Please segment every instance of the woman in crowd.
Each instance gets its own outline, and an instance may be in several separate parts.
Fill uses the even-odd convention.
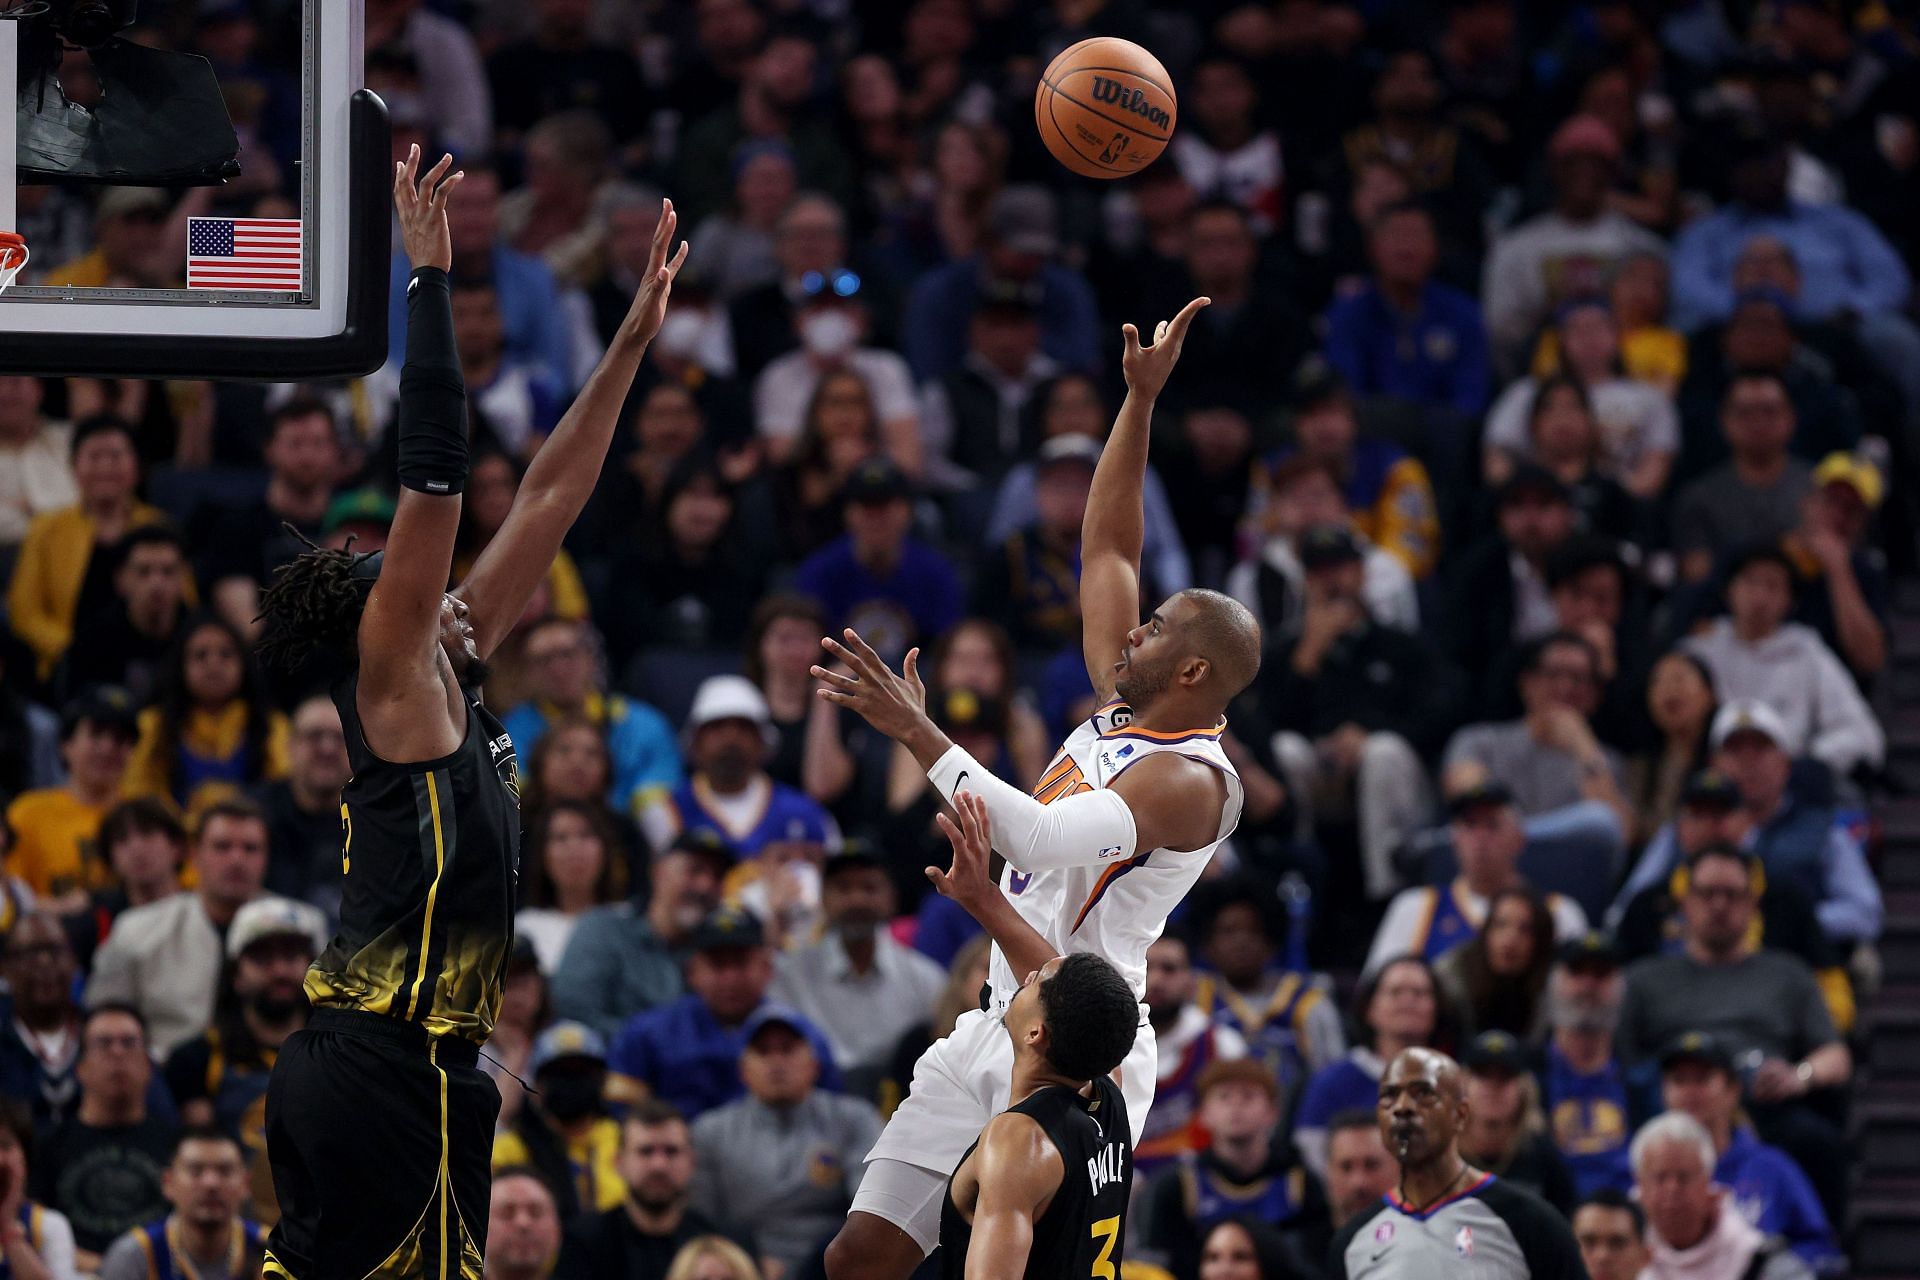
[[[160,682],[158,704],[139,713],[139,736],[122,791],[128,797],[153,796],[168,799],[188,814],[221,795],[286,776],[289,726],[285,715],[273,709],[245,639],[226,619],[205,614],[185,627]]]
[[[610,652],[617,669],[644,645],[703,648],[722,647],[745,632],[752,604],[760,595],[765,569],[739,536],[737,492],[717,463],[697,452],[676,467],[663,496],[663,527],[626,549],[614,562],[610,580],[617,585],[603,613]]]
[[[695,1238],[684,1245],[676,1255],[666,1274],[666,1280],[760,1280],[761,1274],[751,1257],[735,1243],[723,1237],[710,1235]]]
[[[1677,648],[1664,655],[1653,665],[1646,688],[1646,711],[1652,729],[1646,747],[1627,763],[1627,792],[1637,820],[1632,843],[1639,848],[1674,816],[1687,777],[1707,763],[1709,730],[1718,705],[1711,672],[1698,657]]]
[[[1462,1037],[1501,1030],[1526,1043],[1536,1043],[1546,1033],[1544,991],[1553,960],[1554,928],[1552,916],[1542,899],[1530,889],[1519,887],[1503,889],[1491,897],[1483,930],[1442,957],[1434,967],[1444,998],[1460,1019]]]
[[[455,582],[464,580],[484,549],[498,533],[510,512],[525,470],[519,461],[503,451],[486,451],[472,458],[456,540],[452,577]],[[575,563],[564,548],[558,551],[547,573],[543,607],[533,616],[550,615],[576,620],[588,617],[588,600]]]
[[[525,825],[530,829],[548,809],[566,802],[591,809],[614,834],[613,846],[628,860],[627,883],[640,881],[645,867],[633,864],[642,861],[646,845],[633,817],[607,807],[606,798],[612,785],[613,763],[605,738],[595,725],[583,719],[570,719],[552,725],[536,747],[523,777],[521,805]]]
[[[522,906],[515,918],[516,933],[532,940],[543,971],[550,974],[557,968],[576,923],[588,910],[620,899],[625,894],[627,858],[604,808],[573,799],[549,802],[531,821],[521,863],[531,871],[522,878]]]
[[[1525,421],[1528,458],[1550,472],[1568,489],[1579,524],[1587,532],[1620,541],[1646,543],[1650,537],[1644,510],[1623,487],[1601,469],[1602,441],[1588,390],[1577,378],[1562,374],[1541,381],[1529,404]]]
[[[1198,1280],[1302,1280],[1316,1273],[1303,1265],[1298,1253],[1275,1227],[1259,1219],[1246,1216],[1234,1216],[1217,1223],[1206,1235],[1201,1251]]]
[[[864,379],[848,368],[823,374],[809,403],[789,460],[777,472],[774,480],[782,557],[797,562],[842,534],[843,530],[840,495],[855,469],[881,452],[879,420],[873,397]]]

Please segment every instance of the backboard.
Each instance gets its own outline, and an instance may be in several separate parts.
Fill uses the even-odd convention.
[[[0,111],[0,187],[0,230],[21,232],[32,256],[16,283],[0,293],[0,373],[291,380],[365,374],[385,361],[391,177],[387,111],[363,83],[363,0],[0,0],[0,102],[17,102],[16,112]]]

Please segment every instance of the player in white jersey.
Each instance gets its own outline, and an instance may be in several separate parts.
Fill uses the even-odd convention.
[[[1085,658],[1100,709],[1064,743],[1031,796],[1000,781],[937,728],[928,717],[914,650],[897,675],[851,630],[822,644],[850,668],[849,676],[814,667],[823,698],[856,711],[911,752],[944,802],[969,792],[986,804],[994,848],[1007,862],[1000,888],[1021,926],[1053,953],[1094,952],[1113,964],[1143,996],[1146,950],[1241,815],[1242,785],[1220,744],[1226,707],[1258,672],[1260,641],[1257,623],[1241,604],[1217,592],[1190,589],[1170,598],[1140,622],[1139,567],[1144,533],[1142,493],[1153,404],[1177,360],[1186,330],[1207,299],[1195,299],[1144,348],[1133,325],[1124,326],[1123,368],[1129,391],[1096,468],[1082,530],[1080,597]],[[910,1092],[874,1148],[847,1222],[826,1253],[830,1280],[904,1280],[936,1243],[945,1179],[989,1119],[1008,1105],[1012,1055],[1000,1021],[1026,970],[1008,959],[1000,930],[995,933],[987,1005],[965,1017],[917,1063]],[[1136,1140],[1149,1111],[1156,1075],[1155,1041],[1144,1010],[1134,1049],[1117,1073]]]

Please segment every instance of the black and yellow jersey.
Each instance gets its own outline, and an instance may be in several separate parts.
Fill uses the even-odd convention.
[[[381,760],[367,747],[356,707],[357,674],[336,683],[331,694],[342,719],[353,776],[342,791],[343,891],[340,931],[310,970],[304,988],[314,1007],[362,1010],[421,1025],[430,1036],[454,1035],[483,1044],[491,1033],[499,1007],[516,901],[520,824],[516,754],[509,735],[472,689],[462,688],[468,711],[465,739],[456,751],[437,760],[401,765]]]

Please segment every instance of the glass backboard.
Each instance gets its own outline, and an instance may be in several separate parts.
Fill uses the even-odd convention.
[[[0,101],[15,100],[16,112],[0,112],[0,162],[11,163],[13,182],[0,182],[0,229],[23,235],[30,258],[16,282],[0,294],[0,373],[290,380],[369,373],[386,358],[390,180],[387,110],[363,85],[363,0],[0,0]]]

